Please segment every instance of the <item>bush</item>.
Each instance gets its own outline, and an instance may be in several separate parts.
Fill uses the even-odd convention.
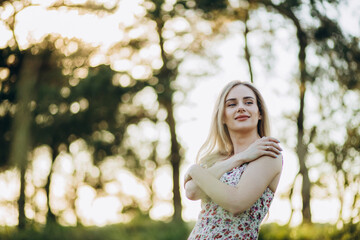
[[[266,224],[261,227],[259,236],[259,240],[281,240],[285,239],[294,240],[360,240],[360,224],[352,224],[344,226],[342,229],[338,230],[335,225],[325,224],[303,224],[296,227],[290,227],[286,225],[282,226],[275,224]]]
[[[58,225],[45,226],[34,226],[28,229],[21,231],[14,229],[10,231],[2,231],[0,234],[0,239],[9,240],[62,240],[66,239],[77,240],[153,240],[184,240],[188,236],[189,231],[185,224],[183,223],[170,222],[168,223],[156,221],[146,218],[141,219],[137,219],[127,224],[122,224],[110,225],[103,227],[85,227],[81,226],[75,227],[66,227]]]
[[[340,230],[339,230],[332,235],[334,237],[331,239],[344,240],[360,240],[360,223],[356,224],[350,224],[346,225]]]
[[[132,222],[125,224],[118,224],[101,227],[86,227],[82,226],[74,227],[68,227],[57,225],[44,226],[34,225],[30,228],[23,231],[18,231],[14,228],[4,227],[0,228],[0,240],[61,240],[65,239],[78,240],[166,240],[185,240],[188,236],[192,227],[192,222],[188,225],[184,223],[170,222],[169,223],[151,220],[149,217],[142,216],[135,218]],[[282,239],[296,240],[360,240],[360,224],[352,224],[346,225],[341,229],[337,229],[334,225],[324,224],[303,224],[296,227],[282,226],[274,223],[262,225],[259,236],[259,240],[284,240]]]

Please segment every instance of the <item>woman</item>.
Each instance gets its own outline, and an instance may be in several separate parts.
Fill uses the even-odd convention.
[[[197,222],[188,239],[257,239],[260,224],[267,213],[279,181],[282,168],[282,159],[279,141],[269,136],[270,133],[268,115],[264,101],[258,90],[250,84],[238,81],[234,81],[225,86],[216,103],[209,136],[200,150],[198,156],[198,163],[191,166],[185,175],[184,183],[187,197],[192,200],[202,199],[202,208]]]

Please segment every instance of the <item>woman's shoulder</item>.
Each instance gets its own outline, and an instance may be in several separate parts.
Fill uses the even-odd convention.
[[[219,152],[214,152],[216,153],[212,153],[205,156],[200,159],[199,163],[202,167],[207,168],[211,167],[214,164],[219,161],[227,160],[228,156],[223,154]]]
[[[264,168],[275,173],[279,173],[282,171],[283,161],[283,157],[281,153],[276,157],[276,158],[268,156],[263,156],[256,160],[249,163],[249,165],[253,166],[257,168]]]

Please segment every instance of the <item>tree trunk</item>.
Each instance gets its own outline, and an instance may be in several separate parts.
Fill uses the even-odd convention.
[[[302,201],[303,209],[302,207],[303,222],[311,222],[311,209],[310,205],[311,191],[311,184],[308,173],[308,169],[306,165],[306,159],[308,151],[307,146],[308,144],[304,143],[304,118],[305,98],[307,74],[306,69],[306,53],[307,41],[306,34],[302,30],[298,22],[297,27],[297,36],[299,43],[300,48],[298,56],[299,62],[300,75],[299,94],[299,100],[300,102],[299,107],[299,111],[297,119],[298,134],[297,135],[298,140],[297,145],[297,153],[299,161],[300,168],[300,172],[302,176]]]
[[[164,47],[164,40],[162,34],[164,23],[162,19],[156,19],[157,27],[157,31],[159,39],[159,44],[161,51],[161,57],[163,62],[163,66],[157,76],[159,80],[159,84],[165,89],[158,94],[159,98],[159,102],[164,106],[167,112],[167,116],[166,121],[168,125],[170,131],[171,141],[171,147],[170,162],[172,167],[173,189],[173,206],[174,208],[173,221],[182,222],[182,218],[181,216],[182,210],[179,179],[180,165],[181,159],[180,152],[181,146],[177,140],[176,127],[176,122],[174,116],[174,105],[172,100],[174,91],[171,86],[171,82],[176,74],[176,69],[169,69],[167,66],[169,61],[168,57],[165,52]]]
[[[306,159],[308,151],[307,147],[309,143],[304,143],[304,116],[305,100],[306,84],[308,75],[306,68],[306,48],[308,44],[307,36],[301,25],[299,20],[296,16],[291,9],[281,4],[276,5],[269,0],[258,0],[266,6],[269,6],[273,8],[285,17],[292,21],[297,31],[297,36],[299,47],[299,52],[298,56],[299,64],[300,77],[299,82],[299,110],[297,118],[297,126],[298,130],[297,135],[297,148],[296,150],[298,157],[300,169],[299,171],[302,176],[302,206],[303,204],[302,213],[304,222],[311,222],[310,194],[311,192],[311,184],[308,173],[308,169],[306,165]]]
[[[170,129],[171,139],[171,152],[170,161],[172,166],[173,190],[173,202],[174,210],[173,221],[182,221],[181,215],[182,209],[180,192],[179,173],[181,159],[180,154],[180,145],[177,140],[176,130],[176,126],[174,116],[173,109],[173,105],[172,101],[168,101],[165,106],[168,114],[166,121]]]
[[[26,226],[25,205],[25,186],[26,182],[25,178],[28,162],[28,152],[30,148],[30,140],[32,117],[30,106],[31,102],[33,99],[33,94],[41,63],[40,57],[25,55],[19,77],[16,96],[17,100],[16,111],[13,122],[13,138],[11,142],[11,149],[10,156],[11,160],[18,168],[20,172],[20,193],[18,201],[18,211],[19,215],[18,220],[18,228],[23,230]]]
[[[21,230],[25,229],[26,227],[26,223],[25,206],[25,202],[26,198],[25,193],[25,184],[26,182],[25,177],[27,166],[27,158],[23,163],[18,166],[20,171],[20,193],[18,201],[18,229]]]
[[[56,146],[52,146],[52,162],[51,164],[49,173],[45,187],[44,186],[47,198],[47,206],[48,210],[46,216],[46,226],[48,226],[54,223],[56,223],[56,217],[51,210],[50,201],[50,188],[52,175],[53,171],[52,168],[56,158],[58,154],[58,151]]]
[[[249,16],[249,10],[246,10],[246,15],[244,23],[245,27],[244,36],[245,46],[244,44],[245,57],[248,66],[250,79],[251,83],[254,83],[253,70],[252,71],[251,57],[249,48],[248,43],[248,36],[249,30],[247,20],[248,22]]]

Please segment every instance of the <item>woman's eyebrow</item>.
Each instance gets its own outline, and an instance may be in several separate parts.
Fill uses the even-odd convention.
[[[236,101],[238,99],[234,98],[230,98],[226,100],[225,103],[229,101]]]
[[[250,96],[246,96],[242,98],[245,100],[248,99],[256,99],[254,97]],[[229,101],[235,101],[238,99],[236,98],[230,98],[226,100],[225,103]]]
[[[247,96],[243,97],[243,99],[256,99],[254,97],[250,96]]]

